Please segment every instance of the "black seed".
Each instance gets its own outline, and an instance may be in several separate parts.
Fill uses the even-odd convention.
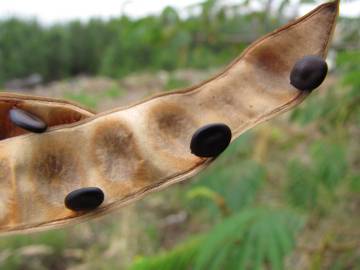
[[[97,207],[101,205],[104,200],[104,195],[103,191],[99,188],[95,187],[87,187],[85,188],[81,188],[73,191],[68,194],[65,199],[65,206],[69,209],[75,211],[87,211],[96,209]]]
[[[23,110],[16,108],[14,108],[9,111],[9,117],[12,123],[22,128],[31,132],[40,133],[44,132],[47,128],[47,124],[37,117]]]
[[[229,144],[231,140],[232,135],[231,130],[227,125],[219,123],[211,124],[204,126],[200,128],[194,133],[192,137],[190,146],[191,152],[197,156],[202,157],[215,157],[224,151]]]
[[[306,91],[311,91],[321,85],[325,78],[327,74],[328,69],[327,64],[321,57],[317,56],[306,56],[301,59],[297,61],[292,70],[290,76],[290,81],[293,86],[300,90]]]

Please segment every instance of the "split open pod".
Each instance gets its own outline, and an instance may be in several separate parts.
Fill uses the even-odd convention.
[[[6,110],[0,108],[3,117],[10,117],[3,111],[19,108],[47,123],[49,127],[43,134],[28,133],[16,137],[16,121],[6,120],[7,131],[0,143],[0,233],[35,231],[78,222],[106,213],[174,183],[190,178],[208,166],[224,149],[230,142],[252,127],[292,108],[302,102],[324,77],[324,61],[335,25],[338,9],[338,0],[320,6],[308,14],[258,40],[248,48],[223,71],[209,80],[190,88],[156,96],[131,106],[94,115],[86,110],[64,102],[32,98],[24,96],[6,97],[13,100]],[[55,119],[55,107],[60,110],[66,108],[65,119]],[[314,66],[305,59],[309,57],[318,64]],[[24,103],[28,104],[27,108],[21,107]],[[317,75],[312,72],[322,73]]]

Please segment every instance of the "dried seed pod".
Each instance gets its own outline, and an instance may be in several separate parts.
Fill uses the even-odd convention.
[[[297,61],[292,70],[290,76],[290,81],[293,86],[300,90],[307,91],[311,91],[321,85],[325,78],[327,74],[328,69],[327,64],[321,57],[312,55],[310,56],[306,56],[301,59]]]
[[[6,233],[42,230],[83,221],[109,212],[172,184],[189,178],[206,168],[214,159],[198,157],[192,154],[189,147],[194,131],[210,123],[224,123],[231,128],[233,140],[252,127],[292,108],[300,103],[309,95],[309,91],[299,91],[289,84],[289,75],[296,61],[307,55],[317,55],[324,58],[330,42],[338,11],[338,1],[322,5],[303,17],[273,32],[254,43],[238,58],[222,72],[202,84],[183,90],[159,95],[125,108],[105,112],[65,126],[51,128],[43,134],[29,134],[0,141],[0,206],[0,233]],[[100,207],[88,213],[71,211],[64,206],[63,201],[67,194],[82,186],[97,186],[107,195]],[[41,117],[48,123],[42,115],[32,112]]]
[[[88,211],[93,210],[100,206],[104,200],[104,195],[103,191],[99,188],[95,187],[88,187],[84,188],[81,188],[73,191],[68,194],[65,198],[64,203],[67,208],[74,211]]]

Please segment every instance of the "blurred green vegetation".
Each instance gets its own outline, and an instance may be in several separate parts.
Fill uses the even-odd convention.
[[[360,129],[360,75],[359,20],[342,18],[338,23],[342,31],[341,39],[334,44],[334,69],[329,75],[330,85],[326,91],[315,91],[300,107],[283,117],[241,135],[210,168],[190,182],[173,186],[162,192],[148,197],[127,212],[131,205],[122,210],[124,216],[89,224],[82,224],[70,229],[53,231],[31,235],[0,238],[0,269],[128,269],[132,270],[269,269],[359,269],[360,225],[359,215],[360,201]],[[11,19],[0,22],[0,82],[38,72],[48,80],[61,79],[81,73],[96,74],[119,77],[134,71],[163,69],[170,70],[187,67],[206,68],[225,64],[255,38],[273,29],[287,19],[284,12],[289,1],[281,1],[272,17],[268,15],[266,1],[260,1],[263,9],[242,14],[241,10],[251,1],[242,1],[239,6],[223,6],[212,0],[199,5],[201,13],[182,18],[173,8],[167,8],[159,15],[135,20],[124,16],[110,21],[92,20],[87,23],[76,22],[48,27],[41,26],[37,22]],[[93,107],[106,98],[121,98],[129,93],[115,84],[99,95],[82,91],[64,93],[65,97]],[[186,214],[176,231],[171,224],[172,231],[164,225],[164,220],[180,210]],[[164,90],[186,86],[187,82],[170,74]]]
[[[249,9],[250,1],[244,0],[237,3],[225,5],[220,1],[209,0],[189,8],[186,16],[180,16],[178,12],[170,6],[164,9],[159,16],[150,16],[138,19],[123,16],[109,20],[93,19],[87,22],[76,21],[48,26],[42,25],[34,19],[30,20],[14,18],[0,20],[0,85],[14,78],[23,78],[32,74],[39,74],[47,81],[55,80],[80,74],[95,75],[99,74],[117,78],[136,71],[165,69],[169,71],[183,67],[204,68],[222,65],[228,62],[252,41],[267,32],[282,24],[289,19],[284,12],[289,4],[288,0],[283,0],[276,4],[270,2],[258,1],[263,8],[256,10]]]
[[[198,176],[199,180],[191,183],[183,197],[187,198],[186,206],[192,215],[206,212],[202,222],[218,224],[199,237],[196,234],[170,251],[154,256],[138,258],[130,269],[134,270],[157,269],[169,270],[198,269],[359,269],[360,265],[356,258],[360,241],[359,230],[360,220],[358,216],[358,208],[352,212],[348,210],[349,204],[356,203],[360,197],[359,188],[360,175],[359,166],[360,151],[358,138],[353,137],[351,129],[359,127],[360,110],[358,80],[360,76],[360,69],[355,70],[357,76],[351,75],[352,81],[347,73],[349,68],[359,67],[358,59],[360,51],[350,53],[353,57],[349,57],[349,52],[339,53],[336,61],[341,64],[346,58],[346,64],[338,65],[337,72],[342,78],[325,93],[315,94],[307,102],[291,113],[290,118],[294,124],[299,123],[297,131],[301,139],[279,133],[274,129],[265,128],[244,134],[223,154],[212,168]],[[305,252],[311,263],[298,267],[285,265],[286,256],[296,251],[296,236],[308,231],[307,226],[319,226],[321,222],[337,222],[337,229],[341,229],[344,217],[337,213],[346,211],[349,219],[353,219],[355,224],[342,234],[356,234],[355,243],[349,250],[336,250],[330,264],[336,264],[336,268],[326,268],[326,257],[321,252],[303,251],[294,254],[297,261]],[[278,157],[278,161],[271,161],[271,157],[258,158],[257,147],[262,144],[263,138],[267,138],[267,147],[265,155]],[[343,237],[340,232],[330,232],[330,240],[326,237],[319,240],[336,247],[337,237]],[[287,145],[294,147],[293,141],[304,149],[293,151]],[[316,138],[307,132],[316,132]],[[313,237],[318,237],[319,231]]]
[[[27,252],[31,254],[31,251],[38,251],[46,253],[49,252],[53,255],[53,259],[47,262],[37,269],[46,269],[46,267],[50,267],[59,263],[60,262],[56,258],[67,245],[67,234],[63,231],[50,231],[38,235],[28,236],[30,237],[12,236],[8,237],[0,241],[0,248],[3,257],[0,265],[2,269],[21,269],[26,262],[26,256],[24,256]],[[29,245],[33,249],[26,249]],[[16,250],[18,252],[13,252]]]
[[[165,90],[174,90],[184,88],[188,86],[188,81],[175,78],[171,73],[170,76],[167,81],[165,86]]]
[[[75,101],[90,108],[96,108],[97,102],[97,98],[82,91],[78,93],[71,92],[67,92],[64,94],[64,98],[67,99]]]
[[[81,89],[80,91],[74,91],[74,89],[70,89],[64,92],[63,97],[66,99],[74,101],[87,107],[88,108],[92,109],[96,109],[100,101],[101,102],[102,102],[107,99],[119,99],[125,95],[126,91],[121,87],[115,83],[113,83],[110,87],[106,88],[100,93],[90,93],[85,90]]]

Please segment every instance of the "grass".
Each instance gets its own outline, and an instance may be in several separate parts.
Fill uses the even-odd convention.
[[[165,88],[166,91],[169,91],[184,88],[188,86],[189,86],[189,82],[185,80],[179,79],[175,77],[171,74],[166,83],[164,88]]]
[[[122,88],[119,86],[115,84],[112,85],[112,86],[105,91],[105,96],[111,98],[119,98],[125,95],[126,93],[126,91]]]
[[[114,83],[111,87],[107,89],[102,93],[92,94],[86,93],[86,92],[82,90],[78,92],[65,92],[64,97],[66,99],[72,100],[92,109],[96,109],[99,103],[106,99],[115,99],[123,97],[126,93],[126,91],[122,88],[116,84]]]
[[[98,99],[95,97],[85,93],[85,92],[82,91],[78,93],[67,92],[64,94],[64,98],[67,99],[72,100],[90,108],[94,109],[96,108],[98,103]]]
[[[0,238],[0,253],[3,257],[0,261],[1,269],[25,269],[24,266],[28,269],[36,269],[36,257],[42,257],[44,261],[41,266],[45,266],[48,262],[50,266],[52,261],[56,261],[60,253],[68,247],[68,237],[65,231],[61,230],[54,230],[41,233],[29,235],[17,235]],[[5,252],[6,256],[3,256]]]

